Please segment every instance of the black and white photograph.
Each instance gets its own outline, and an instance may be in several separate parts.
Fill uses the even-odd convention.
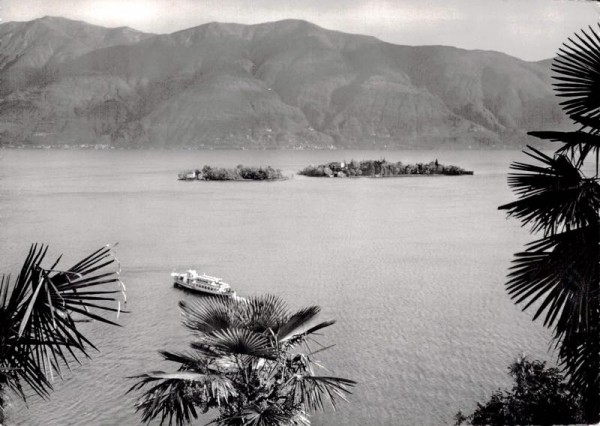
[[[600,425],[600,0],[0,0],[0,426],[204,426],[339,426]]]

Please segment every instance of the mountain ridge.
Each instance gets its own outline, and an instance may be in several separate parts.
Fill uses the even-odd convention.
[[[414,148],[517,147],[529,141],[525,131],[569,126],[554,96],[547,61],[528,62],[495,51],[474,51],[445,46],[404,46],[381,41],[374,37],[327,30],[303,20],[288,20],[250,25],[212,22],[169,34],[147,34],[125,27],[109,29],[63,18],[46,17],[30,22],[0,24],[0,145],[62,145],[101,144],[122,147],[253,148]]]

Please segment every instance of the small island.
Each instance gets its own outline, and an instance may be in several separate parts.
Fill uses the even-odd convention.
[[[202,169],[188,170],[183,171],[178,174],[178,179],[186,181],[196,180],[211,181],[266,181],[283,180],[287,179],[280,169],[275,169],[270,166],[264,167],[248,167],[240,165],[234,168],[218,168],[205,165]]]
[[[474,171],[467,171],[459,167],[451,165],[447,166],[438,163],[437,159],[429,163],[405,164],[401,162],[389,162],[384,159],[380,160],[370,160],[343,162],[333,162],[317,166],[311,165],[297,173],[300,175],[315,177],[396,177],[422,175],[446,175],[450,176],[467,175],[473,175]]]

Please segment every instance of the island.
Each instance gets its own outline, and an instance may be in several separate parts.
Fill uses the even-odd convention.
[[[396,177],[422,175],[446,175],[450,176],[467,175],[473,175],[474,171],[468,171],[456,166],[450,165],[448,166],[440,164],[437,159],[429,163],[405,164],[401,162],[389,162],[384,159],[380,160],[370,160],[343,162],[332,162],[317,166],[311,165],[297,173],[300,175],[315,177]]]
[[[247,167],[240,164],[234,168],[219,168],[206,165],[201,169],[189,170],[184,170],[178,174],[178,179],[186,181],[196,180],[211,181],[265,181],[283,180],[287,179],[280,169],[275,169],[270,166],[262,167]]]

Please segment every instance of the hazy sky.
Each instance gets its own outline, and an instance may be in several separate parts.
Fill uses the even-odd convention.
[[[105,26],[129,26],[146,32],[167,33],[213,21],[251,24],[290,18],[304,19],[326,28],[353,33],[368,34],[393,43],[413,45],[434,44],[450,45],[470,49],[488,49],[501,51],[524,59],[535,60],[551,57],[566,38],[581,28],[597,24],[600,13],[600,2],[580,0],[0,0],[0,17],[4,22],[29,20],[48,15],[66,17]]]

